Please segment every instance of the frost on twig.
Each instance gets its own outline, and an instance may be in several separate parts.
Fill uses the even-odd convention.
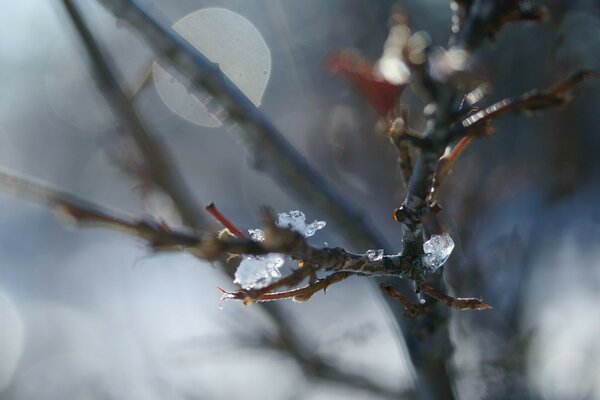
[[[280,269],[284,263],[284,255],[275,253],[270,253],[265,255],[244,255],[242,260],[236,271],[234,283],[238,284],[244,289],[260,289],[269,285],[273,280],[281,277]],[[298,210],[294,210],[287,213],[279,213],[278,216],[277,226],[290,229],[301,234],[305,237],[313,236],[317,230],[321,229],[327,224],[323,221],[315,221],[306,225],[306,218],[304,213]],[[265,241],[265,233],[260,229],[250,229],[248,231],[252,240],[260,242]]]
[[[300,211],[296,210],[292,210],[287,213],[279,213],[278,216],[277,226],[290,229],[301,234],[305,237],[310,237],[314,235],[318,231],[326,226],[326,221],[318,221],[316,220],[309,224],[306,224],[306,217],[304,213]]]
[[[451,254],[454,248],[454,242],[448,233],[444,233],[440,235],[434,235],[427,241],[423,245],[423,250],[425,254],[422,256],[424,270],[428,273],[433,272],[440,268],[447,260]]]

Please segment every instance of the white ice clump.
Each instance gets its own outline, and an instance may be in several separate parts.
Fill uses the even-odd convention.
[[[279,270],[284,263],[284,256],[276,253],[256,256],[245,255],[236,271],[234,283],[238,284],[245,289],[260,289],[266,287],[274,280],[282,276]],[[327,224],[323,221],[315,221],[307,225],[305,221],[305,214],[298,210],[285,213],[279,213],[277,226],[288,228],[300,233],[306,237],[313,236],[317,230],[321,229]],[[250,229],[248,231],[252,240],[260,242],[265,240],[265,233],[260,229]]]
[[[382,249],[378,249],[380,250],[368,250],[366,251],[366,255],[369,260],[373,262],[382,260],[384,255],[384,250]]]
[[[256,256],[244,256],[236,271],[234,283],[238,284],[245,289],[259,289],[267,286],[275,279],[282,277],[279,268],[285,263],[282,255],[274,253]],[[265,233],[260,229],[249,229],[248,232],[252,240],[260,242],[265,240]]]
[[[300,211],[296,210],[292,210],[287,213],[280,213],[279,212],[277,226],[290,229],[302,234],[306,237],[310,237],[314,235],[316,231],[325,227],[326,223],[325,221],[314,221],[307,225],[306,222],[306,218],[304,213]]]
[[[278,254],[269,254],[262,256],[245,256],[236,271],[234,283],[238,284],[245,289],[258,289],[266,287],[275,279],[282,277],[279,269],[284,263],[284,259]]]
[[[423,268],[429,272],[433,272],[442,266],[448,259],[454,248],[454,242],[448,233],[444,233],[440,235],[434,235],[427,241],[423,245],[423,249],[425,253],[423,257]]]
[[[265,235],[263,230],[259,229],[249,229],[248,231],[252,240],[260,242],[265,240]]]

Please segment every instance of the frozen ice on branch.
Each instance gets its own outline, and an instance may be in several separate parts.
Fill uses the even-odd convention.
[[[368,259],[373,262],[382,260],[382,259],[384,255],[384,250],[382,249],[378,249],[380,250],[367,250],[366,254]]]
[[[448,233],[444,233],[440,235],[434,235],[427,241],[423,245],[424,255],[422,259],[423,261],[423,267],[426,272],[434,272],[444,264],[451,254],[454,248],[454,242]]]
[[[234,283],[238,284],[245,289],[260,289],[269,285],[273,280],[281,277],[281,273],[279,269],[284,263],[283,257],[279,254],[269,254],[262,256],[244,256],[237,270],[236,270]]]
[[[294,210],[287,213],[279,213],[277,225],[280,227],[287,228],[302,234],[306,237],[310,237],[314,235],[316,231],[325,227],[326,223],[325,221],[314,221],[307,225],[306,222],[306,218],[304,213],[298,210]]]
[[[260,289],[269,285],[273,280],[282,277],[279,270],[284,263],[284,256],[280,254],[271,253],[266,255],[254,256],[244,256],[237,270],[236,270],[234,283],[238,284],[245,289]],[[307,225],[305,214],[297,209],[286,213],[279,213],[277,225],[297,232],[307,237],[313,236],[317,230],[322,229],[327,223],[323,221],[314,221]],[[260,229],[249,229],[248,232],[253,241],[261,242],[265,240],[265,233]]]

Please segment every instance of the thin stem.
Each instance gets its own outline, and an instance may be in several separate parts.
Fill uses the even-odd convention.
[[[240,238],[248,239],[247,235],[246,235],[229,219],[217,208],[213,202],[210,202],[205,208],[209,213],[234,235]]]

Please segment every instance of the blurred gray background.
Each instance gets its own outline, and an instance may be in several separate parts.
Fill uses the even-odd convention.
[[[0,193],[0,399],[228,399],[232,398],[293,399],[374,398],[373,394],[322,380],[307,379],[292,358],[260,345],[260,336],[273,329],[259,308],[229,301],[219,310],[219,287],[234,289],[233,283],[214,266],[185,255],[152,255],[135,239],[103,229],[74,229],[61,223],[52,210]],[[451,324],[456,391],[461,399],[600,399],[600,210],[600,133],[600,83],[591,81],[576,89],[576,99],[560,112],[553,110],[534,117],[512,116],[496,121],[494,136],[474,143],[457,163],[441,192],[442,220],[458,245],[444,270],[447,279],[457,296],[482,296],[495,310],[484,312],[453,312]],[[240,52],[228,41],[218,53],[260,100],[260,106],[291,143],[385,235],[400,246],[401,232],[390,216],[405,194],[393,151],[384,134],[376,133],[377,116],[361,97],[325,69],[324,62],[330,51],[351,47],[372,60],[380,55],[392,9],[399,4],[409,10],[413,28],[428,30],[435,44],[446,44],[451,23],[448,1],[279,0],[147,1],[143,3],[171,24],[199,10],[216,7],[230,10],[213,17],[244,30],[238,35],[257,50]],[[167,202],[156,193],[141,198],[135,179],[122,173],[110,158],[117,124],[91,76],[83,49],[58,1],[23,0],[4,5],[0,18],[0,165],[100,204],[140,215],[151,214],[177,223]],[[245,229],[259,226],[258,209],[265,204],[278,211],[305,210],[308,220],[326,220],[299,199],[290,198],[266,176],[255,170],[240,140],[220,126],[202,126],[202,111],[195,115],[193,99],[179,96],[167,75],[140,86],[154,59],[139,39],[92,1],[80,2],[93,31],[111,55],[146,124],[167,143],[196,198],[205,205],[213,200],[226,215]],[[344,369],[359,373],[390,389],[411,388],[413,379],[403,340],[397,336],[377,289],[364,279],[352,278],[305,303],[282,303],[290,323],[311,348]],[[544,25],[509,25],[478,54],[481,72],[489,79],[494,90],[485,103],[549,84],[580,68],[600,69],[600,8],[596,1],[546,1],[554,16]],[[312,239],[315,244],[344,245],[339,233],[325,227]],[[418,128],[422,105],[409,92],[403,97],[411,108],[411,123]],[[210,41],[210,32],[192,29],[188,33]],[[269,78],[262,84],[249,71],[253,68]]]

